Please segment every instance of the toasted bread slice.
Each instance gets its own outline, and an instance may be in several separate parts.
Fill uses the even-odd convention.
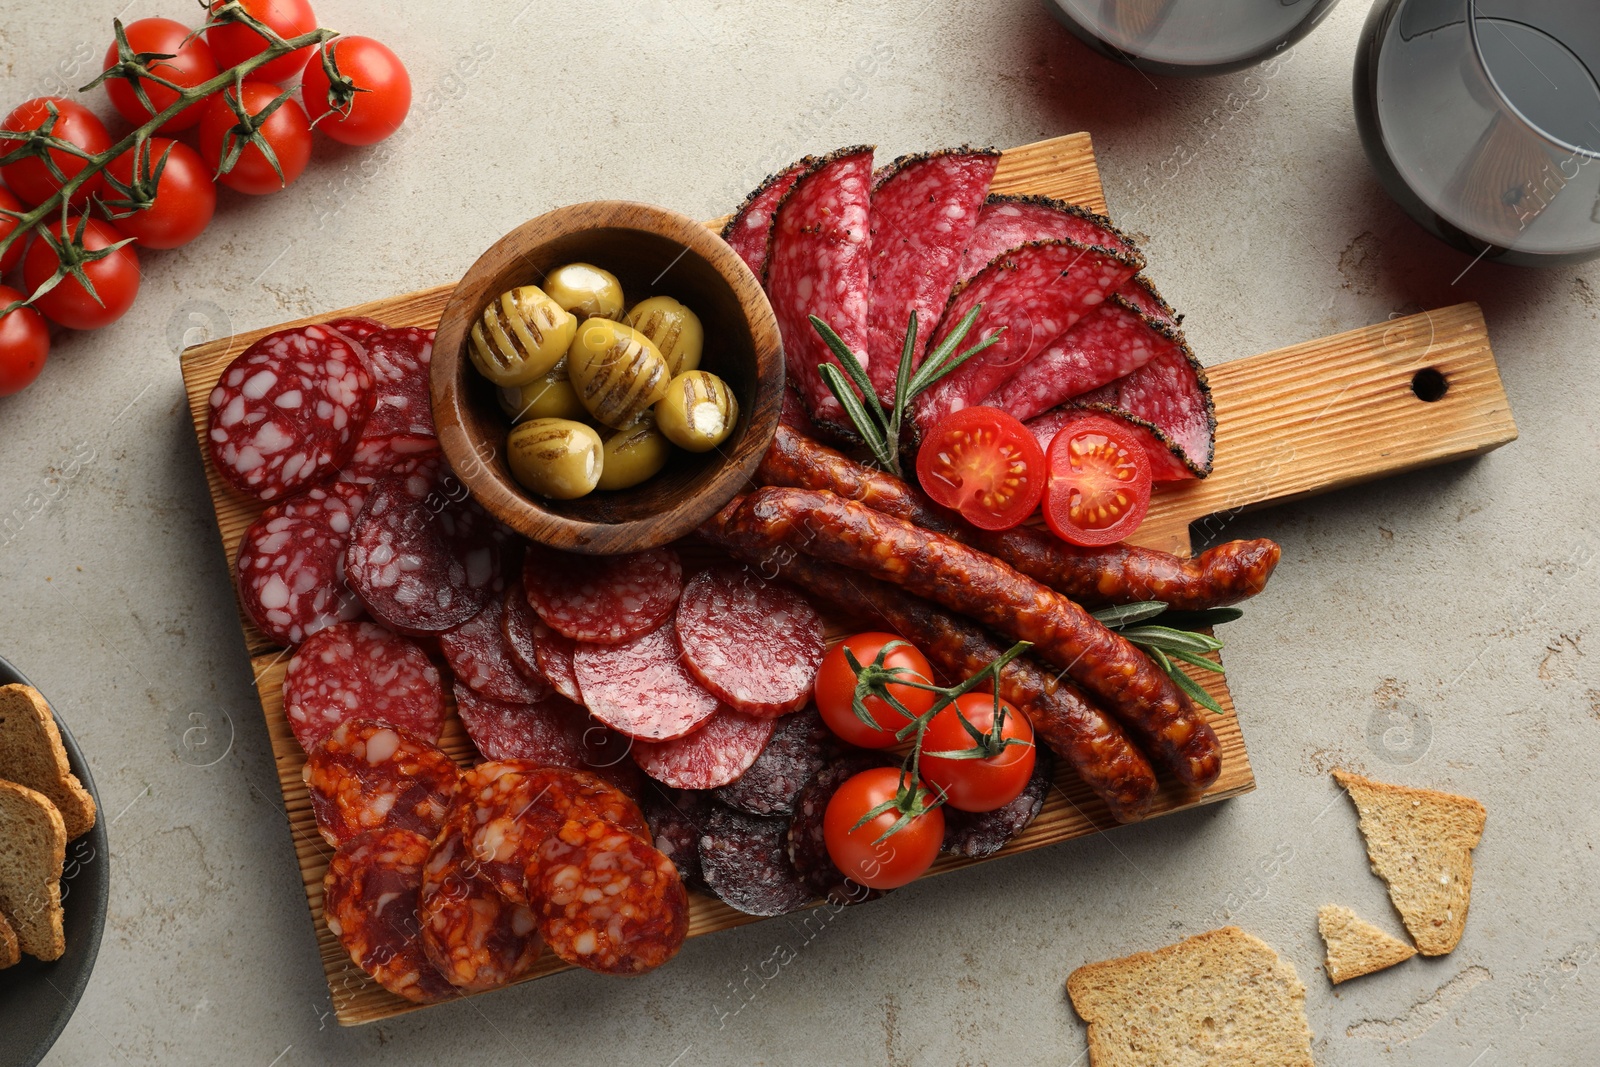
[[[94,799],[71,772],[66,752],[49,707],[38,691],[29,686],[11,684],[0,688],[0,779],[14,782],[44,794],[56,806],[66,825],[68,840],[75,839],[93,827],[96,815]]]
[[[1454,949],[1461,938],[1467,916],[1472,877],[1471,851],[1479,842],[1486,818],[1484,806],[1472,798],[1372,781],[1341,769],[1332,772],[1339,785],[1348,791],[1358,810],[1360,828],[1366,843],[1371,869],[1386,882],[1390,897],[1419,951],[1426,956],[1444,955]]]
[[[14,965],[20,961],[20,946],[15,932],[3,914],[0,914],[0,969],[4,969]]]
[[[1076,1011],[1088,1024],[1090,1064],[1097,1067],[1312,1067],[1311,1033],[1305,1013],[1305,990],[1292,964],[1280,958],[1269,945],[1231,925],[1198,935],[1170,947],[1079,967],[1068,977],[1067,990]]]
[[[15,783],[0,781],[0,909],[15,931],[21,950],[42,960],[58,959],[65,950],[60,892],[67,838],[63,818],[45,795]]]
[[[1318,927],[1326,946],[1325,972],[1334,984],[1391,967],[1416,955],[1416,949],[1361,918],[1350,908],[1329,904],[1318,910]]]

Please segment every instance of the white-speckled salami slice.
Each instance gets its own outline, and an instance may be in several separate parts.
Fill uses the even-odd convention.
[[[806,600],[792,589],[765,581],[751,569],[734,567],[715,567],[696,576],[686,586],[674,619],[685,665],[700,684],[741,713],[772,718],[800,709],[809,699],[816,672],[826,652],[822,619]]]
[[[389,992],[416,1003],[431,1004],[460,995],[427,958],[422,937],[417,937],[419,902],[424,867],[430,850],[429,837],[408,830],[396,829],[363,835],[341,846],[330,862],[323,883],[323,919],[356,965]]]
[[[530,703],[544,699],[550,694],[550,688],[541,677],[531,678],[520,671],[502,626],[507,594],[502,592],[493,597],[478,614],[460,626],[439,636],[440,647],[457,681],[483,696],[514,703]]]
[[[502,626],[511,653],[519,669],[528,677],[542,679],[567,699],[581,703],[582,699],[573,665],[576,642],[552,631],[541,622],[528,603],[522,587],[518,584],[512,588],[506,598]]]
[[[674,625],[670,622],[624,645],[579,645],[574,657],[575,672],[588,709],[599,720],[635,740],[664,741],[685,736],[703,725],[721,707],[719,700],[698,683],[684,668]]]
[[[721,232],[721,236],[740,256],[758,279],[762,277],[765,266],[773,212],[800,174],[816,161],[809,156],[768,177],[752,191],[734,212]]]
[[[434,331],[415,327],[378,329],[363,340],[365,362],[374,380],[375,402],[364,437],[404,434],[431,437],[434,433],[429,380]]]
[[[332,624],[361,617],[365,608],[346,582],[344,558],[355,522],[366,501],[361,486],[333,483],[312,487],[263,511],[241,538],[235,573],[241,603],[247,615],[263,632],[281,644],[294,645]]]
[[[310,750],[302,772],[318,827],[325,840],[336,847],[363,833],[380,829],[412,830],[430,839],[440,830],[453,802],[459,778],[459,768],[449,756],[430,743],[388,723],[355,718],[342,724]]]
[[[475,874],[476,863],[467,851],[462,827],[448,823],[432,845],[423,872],[418,915],[424,949],[429,961],[453,985],[468,992],[481,992],[508,985],[529,972],[543,952],[535,915],[527,906],[507,900],[491,883]]]
[[[271,333],[252,344],[223,371],[209,398],[208,445],[215,470],[238,490],[266,501],[280,500],[331,475],[351,456],[375,403],[373,379],[350,340],[318,324]]]
[[[634,741],[632,747],[633,760],[645,774],[660,783],[682,789],[712,789],[732,783],[752,765],[771,739],[775,723],[772,719],[752,716],[724,707],[716,712],[704,725],[682,738],[661,742]]]
[[[760,916],[782,915],[805,907],[814,896],[793,870],[783,847],[787,820],[758,817],[725,808],[712,812],[698,844],[703,877],[717,897],[740,912]]]
[[[344,622],[320,630],[297,649],[286,670],[282,690],[283,708],[298,741],[308,751],[344,722],[358,718],[387,722],[431,743],[438,742],[447,710],[439,672],[417,644],[376,624]]]
[[[510,702],[487,697],[468,688],[458,680],[452,690],[463,727],[481,755],[490,760],[524,759],[555,766],[579,767],[583,765],[582,734],[588,715],[584,709],[552,693],[533,702]]]
[[[655,629],[671,615],[683,590],[682,567],[675,552],[665,547],[619,556],[578,555],[531,545],[524,559],[523,584],[528,602],[543,623],[572,640],[601,644],[622,644]]]
[[[1032,242],[1047,240],[1062,240],[1136,254],[1136,245],[1106,218],[1081,206],[1047,197],[994,194],[986,199],[967,245],[958,276],[962,282],[976,275],[1001,253]]]
[[[716,790],[714,795],[720,802],[754,815],[779,816],[792,814],[795,798],[805,784],[818,772],[841,754],[841,744],[813,707],[777,720],[775,732],[760,756],[737,780]]]
[[[371,484],[387,478],[406,478],[418,476],[437,482],[442,476],[444,463],[437,439],[431,435],[400,433],[377,435],[364,434],[350,458],[339,471],[339,480],[361,484]]]
[[[325,325],[338,331],[354,341],[362,344],[371,335],[387,328],[384,324],[372,318],[360,316],[349,316],[327,321]]]

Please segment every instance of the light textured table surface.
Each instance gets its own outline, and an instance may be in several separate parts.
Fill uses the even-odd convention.
[[[1274,70],[1198,82],[1154,81],[1091,55],[1052,22],[1038,0],[981,3],[446,0],[318,0],[322,24],[383,38],[410,64],[418,99],[402,135],[371,151],[321,143],[306,177],[284,194],[253,199],[225,193],[213,227],[187,250],[146,256],[138,305],[107,331],[60,338],[40,382],[0,404],[0,650],[45,689],[89,753],[111,831],[112,899],[99,963],[83,1003],[48,1064],[586,1063],[1084,1063],[1085,1036],[1063,993],[1075,965],[1164,944],[1232,920],[1275,946],[1300,972],[1321,1065],[1591,1063],[1600,1037],[1596,773],[1600,694],[1597,288],[1596,266],[1535,272],[1478,264],[1442,247],[1403,217],[1370,177],[1352,121],[1349,74],[1365,4],[1349,0]],[[1209,364],[1465,298],[1482,302],[1522,439],[1486,457],[1235,519],[1227,533],[1279,539],[1285,556],[1271,587],[1227,631],[1227,663],[1260,789],[1232,802],[954,874],[813,924],[781,919],[694,941],[669,968],[636,982],[574,973],[352,1031],[334,1026],[186,409],[176,357],[181,344],[454,279],[512,225],[561,202],[634,197],[709,218],[730,209],[756,179],[802,153],[871,140],[882,156],[964,142],[1005,146],[1081,129],[1094,135],[1113,217],[1143,237],[1152,276],[1181,312],[1194,348]],[[1332,988],[1322,973],[1316,907],[1339,902],[1399,933],[1383,884],[1368,871],[1352,807],[1328,776],[1333,766],[1478,796],[1489,808],[1465,936],[1456,952]],[[0,99],[10,103],[91,78],[120,3],[0,0]],[[123,17],[191,15],[181,0],[135,0]]]

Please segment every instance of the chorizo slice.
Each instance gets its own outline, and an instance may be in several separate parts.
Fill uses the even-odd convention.
[[[380,829],[406,829],[431,839],[443,825],[456,794],[461,771],[452,759],[432,744],[388,723],[360,719],[345,721],[311,750],[302,772],[320,833],[335,848],[363,833]]]
[[[426,957],[452,985],[467,992],[481,992],[507,985],[530,972],[543,952],[535,915],[527,906],[507,900],[489,881],[477,875],[460,825],[447,825],[432,845],[423,871],[418,914]]]
[[[411,830],[394,828],[362,834],[341,845],[329,863],[323,882],[323,915],[325,923],[349,955],[353,963],[385,989],[408,1000],[425,1005],[449,999],[460,994],[429,960],[421,937],[417,937],[420,892],[430,847],[428,838]]]

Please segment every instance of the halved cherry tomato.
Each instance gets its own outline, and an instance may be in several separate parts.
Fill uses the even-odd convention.
[[[848,637],[827,652],[816,674],[814,688],[816,704],[824,721],[835,734],[847,742],[864,748],[885,748],[896,744],[895,733],[909,721],[879,697],[869,697],[863,702],[879,729],[872,728],[857,717],[853,709],[853,697],[858,679],[845,657],[847,648],[863,666],[873,663],[887,644],[899,641],[899,646],[889,651],[884,663],[886,668],[908,671],[910,679],[932,685],[933,669],[922,653],[893,634],[882,632],[865,632]],[[915,716],[925,713],[936,699],[934,693],[892,683],[888,687],[892,695]]]
[[[1044,501],[1044,516],[1051,530],[1063,540],[1086,547],[1104,546],[1125,539],[1139,527],[1149,509],[1153,476],[1148,458],[1137,439],[1125,425],[1107,416],[1086,412],[1064,425],[1051,441],[1048,453],[1049,474]]]
[[[94,288],[94,295],[90,294],[76,278],[68,276],[34,302],[35,307],[52,321],[70,329],[89,330],[101,328],[117,320],[131,307],[137,295],[141,277],[136,253],[131,245],[124,245],[105,257],[83,264],[82,269]],[[56,272],[59,261],[55,247],[36,233],[32,238],[24,258],[22,276],[28,292],[33,293]],[[86,222],[82,240],[86,251],[98,251],[125,239],[126,235],[107,222],[90,217]],[[80,219],[69,216],[64,223],[67,234],[76,234]],[[51,231],[56,242],[63,243],[62,222],[51,223]]]
[[[881,843],[877,842],[902,815],[893,807],[854,829],[857,823],[873,809],[886,802],[896,800],[903,772],[895,766],[866,770],[847,780],[833,795],[824,814],[824,838],[829,856],[844,875],[867,888],[892,889],[908,884],[926,871],[937,857],[944,836],[945,822],[943,811],[936,807],[917,815]]]
[[[310,158],[312,138],[305,112],[292,97],[281,102],[258,131],[271,148],[282,171],[281,178],[257,144],[246,144],[229,170],[216,178],[221,184],[247,194],[260,195],[276,192],[292,183],[301,175]],[[214,174],[237,140],[242,139],[241,124],[229,101],[239,99],[250,116],[258,116],[283,93],[278,87],[263,81],[246,81],[238,89],[231,88],[211,99],[201,123],[199,134],[200,151]]]
[[[992,755],[969,758],[939,757],[933,753],[984,750],[989,742],[978,743],[960,722],[957,712],[987,738],[995,720],[996,698],[988,693],[970,692],[958,698],[935,715],[924,732],[919,772],[936,794],[942,792],[949,807],[979,813],[1003,807],[1021,794],[1033,772],[1036,761],[1033,729],[1027,717],[1004,700],[997,702],[1003,715],[1000,741],[1017,740],[1024,744],[1004,744]]]
[[[122,153],[107,166],[107,173],[125,186],[131,186],[137,173],[141,180],[155,172],[155,167],[164,159],[152,204],[129,214],[108,203],[118,229],[128,236],[136,238],[141,246],[157,249],[176,248],[190,242],[204,230],[214,216],[217,194],[210,172],[200,154],[185,144],[154,136],[141,149],[137,146]],[[114,202],[122,197],[108,182],[107,201]],[[141,152],[135,167],[134,151]]]
[[[286,40],[312,32],[317,28],[316,18],[307,0],[240,0],[244,11]],[[258,55],[268,47],[268,41],[254,29],[242,23],[229,23],[210,27],[205,32],[205,37],[220,68],[230,68]],[[312,49],[307,45],[270,61],[251,73],[249,78],[276,83],[286,82],[302,72]],[[211,11],[221,6],[226,0],[213,0]]]
[[[127,42],[134,53],[170,54],[170,59],[153,61],[148,65],[153,74],[184,88],[191,88],[218,76],[217,63],[205,41],[198,37],[189,38],[190,28],[172,19],[153,17],[138,20],[124,27]],[[138,80],[155,111],[145,107],[130,81],[114,76],[104,83],[112,104],[123,118],[135,125],[141,125],[155,113],[164,110],[178,100],[178,92],[146,77]],[[160,133],[171,133],[192,127],[201,120],[204,101],[196,101],[158,128]],[[108,69],[119,61],[117,45],[114,40],[106,54],[102,69]]]
[[[27,239],[25,235],[19,235],[0,257],[0,274],[8,271],[20,260]],[[24,205],[3,186],[0,186],[0,208],[9,211],[20,212],[24,211]],[[0,215],[0,239],[4,239],[19,224],[16,219]]]
[[[413,93],[408,72],[394,52],[374,39],[358,36],[340,36],[313,54],[306,64],[301,90],[305,108],[316,128],[337,141],[349,145],[370,145],[383,140],[400,128],[409,110]],[[353,83],[353,89],[342,88],[330,97],[330,80],[324,67],[323,51],[331,48],[339,74]]]
[[[37,377],[45,364],[50,342],[48,329],[43,318],[31,308],[20,307],[0,317],[0,397],[11,395],[26,387]],[[23,298],[23,294],[8,286],[0,286],[0,311]]]
[[[62,97],[39,97],[27,101],[15,108],[0,125],[8,131],[27,132],[41,128],[50,118],[49,105],[53,103],[58,114],[50,133],[90,154],[98,154],[107,150],[113,142],[100,119],[81,104]],[[0,167],[0,175],[13,193],[30,206],[36,206],[55,194],[63,184],[40,157],[28,156]],[[52,147],[47,153],[64,178],[70,180],[87,166],[87,159]],[[80,186],[71,199],[73,207],[81,206],[103,187],[97,174]],[[0,144],[0,155],[7,154],[21,146],[19,141],[3,140]]]
[[[1031,432],[1011,414],[997,408],[978,406],[958,410],[937,425],[920,446],[916,466],[921,488],[938,503],[956,510],[973,525],[986,530],[1003,530],[1016,526],[1032,513],[1045,489],[1046,464],[1044,454]]]

